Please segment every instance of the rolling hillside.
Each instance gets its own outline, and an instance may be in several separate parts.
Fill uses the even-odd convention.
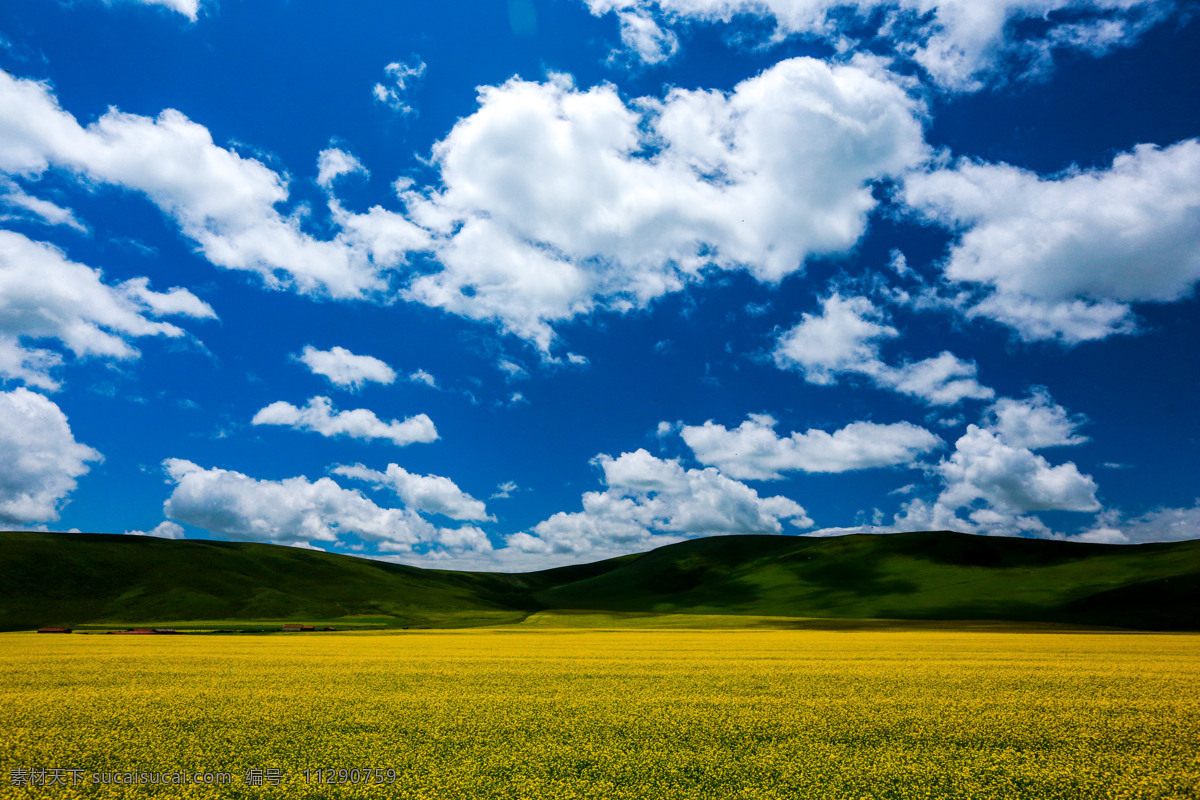
[[[1200,541],[1134,546],[1090,545],[1041,540],[992,538],[945,532],[819,538],[780,536],[732,536],[692,540],[641,554],[591,564],[523,574],[468,573],[422,569],[275,545],[90,534],[0,532],[0,630],[40,626],[202,620],[358,620],[390,625],[474,625],[518,622],[532,612],[551,610],[858,619],[997,620],[1074,623],[1148,629],[1200,629]]]

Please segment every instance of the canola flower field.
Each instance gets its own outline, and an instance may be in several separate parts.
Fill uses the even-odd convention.
[[[935,798],[1200,798],[1200,635],[922,630],[532,630],[508,629],[231,636],[133,636],[0,634],[0,797],[375,798],[784,799]]]

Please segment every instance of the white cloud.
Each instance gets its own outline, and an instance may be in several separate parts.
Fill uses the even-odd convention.
[[[1001,398],[988,410],[992,420],[989,425],[1005,442],[1014,447],[1034,449],[1049,447],[1081,444],[1089,440],[1085,437],[1075,435],[1075,430],[1084,422],[1080,418],[1072,419],[1066,410],[1055,402],[1044,388],[1037,388],[1026,401],[1009,398]]]
[[[679,44],[677,36],[671,31],[661,28],[649,14],[642,12],[621,12],[618,16],[622,43],[628,49],[636,53],[642,62],[649,64],[656,64],[666,61],[678,51]]]
[[[458,122],[433,151],[443,187],[425,195],[410,190],[403,195],[412,219],[434,232],[441,270],[415,278],[407,288],[407,298],[474,319],[492,320],[547,352],[553,339],[551,324],[602,308],[621,311],[642,306],[701,277],[706,268],[745,269],[761,281],[774,282],[801,269],[808,255],[844,252],[856,244],[876,203],[870,188],[875,180],[899,174],[926,158],[919,105],[870,62],[832,67],[816,59],[798,58],[779,63],[728,92],[672,89],[664,99],[642,98],[625,103],[611,84],[580,91],[563,75],[538,84],[514,78],[501,86],[481,88],[479,110]]]
[[[1161,508],[1124,522],[1119,513],[1112,511],[1101,514],[1096,526],[1073,538],[1085,542],[1116,544],[1133,544],[1189,540],[1200,538],[1200,499],[1191,508]]]
[[[438,388],[437,382],[433,375],[422,369],[418,369],[409,375],[408,381],[415,383],[419,383],[434,389]]]
[[[822,300],[820,316],[805,312],[799,323],[780,336],[773,356],[780,367],[799,369],[810,384],[833,385],[841,373],[873,374],[881,369],[878,340],[897,337],[898,331],[886,323],[883,314],[865,297],[843,298],[836,292]]]
[[[933,502],[918,497],[906,502],[890,526],[883,527],[883,531],[946,530],[993,535],[1059,537],[1036,514],[1043,511],[1100,511],[1096,482],[1071,462],[1055,466],[1032,450],[1048,447],[1080,444],[1088,440],[1074,434],[1083,419],[1073,418],[1040,387],[1027,399],[1000,398],[987,412],[983,426],[969,425],[950,457],[928,471],[942,480],[941,491]]]
[[[4,194],[0,196],[0,202],[16,210],[0,217],[0,221],[15,219],[29,219],[52,226],[66,226],[84,234],[89,230],[78,219],[70,209],[63,208],[49,201],[29,195],[16,182],[0,181],[0,189],[4,189]]]
[[[781,437],[774,432],[776,421],[768,415],[752,415],[733,431],[709,421],[700,426],[684,426],[681,435],[701,464],[715,466],[730,477],[745,480],[772,480],[782,478],[784,472],[836,473],[871,468],[911,465],[920,457],[943,444],[941,439],[928,431],[911,423],[879,424],[868,422],[854,422],[831,434],[817,429]]]
[[[315,432],[327,437],[343,435],[361,439],[388,439],[399,447],[418,442],[427,443],[437,440],[438,435],[432,420],[423,413],[401,421],[393,420],[384,423],[369,409],[357,409],[339,412],[335,410],[330,398],[318,396],[309,399],[305,407],[299,408],[283,401],[277,401],[260,410],[251,421],[255,425],[280,425]]]
[[[883,361],[879,353],[880,341],[897,337],[899,332],[889,324],[884,313],[865,297],[843,298],[835,292],[822,300],[821,315],[805,313],[799,323],[779,336],[773,355],[779,368],[799,370],[808,382],[818,385],[832,385],[842,373],[866,376],[880,387],[916,397],[933,405],[954,405],[965,399],[990,399],[995,392],[977,382],[975,365],[947,352],[923,360],[892,366]]]
[[[488,499],[506,499],[511,497],[512,493],[518,490],[518,485],[512,481],[506,481],[497,486],[496,492],[491,495]]]
[[[254,479],[241,473],[217,468],[204,469],[187,460],[167,459],[163,465],[175,487],[164,506],[165,516],[232,539],[290,544],[299,544],[314,541],[337,542],[343,534],[352,534],[386,551],[405,552],[422,541],[436,541],[437,530],[413,511],[380,507],[356,491],[344,489],[328,477],[313,482],[302,476],[276,481]]]
[[[334,470],[336,474],[389,488],[397,494],[407,507],[419,512],[441,514],[455,520],[487,521],[493,519],[486,511],[484,503],[464,492],[449,478],[431,475],[427,476],[412,474],[394,463],[388,465],[385,472],[371,470],[361,465],[339,467]]]
[[[186,332],[172,324],[150,318],[161,315],[183,315],[198,318],[216,318],[212,308],[183,288],[173,288],[163,294],[149,289],[147,278],[135,278],[115,286],[104,283],[99,270],[68,260],[61,251],[45,243],[35,242],[18,233],[0,230],[0,376],[22,380],[36,387],[53,390],[59,385],[49,372],[62,361],[59,354],[28,346],[29,341],[46,340],[58,341],[78,357],[135,358],[139,353],[130,343],[129,338],[156,335],[181,338]]]
[[[301,211],[284,218],[275,206],[288,199],[287,179],[260,162],[215,145],[208,129],[170,108],[153,118],[124,113],[112,108],[84,129],[72,115],[62,109],[47,85],[0,72],[0,159],[0,173],[35,177],[52,168],[72,173],[83,183],[116,185],[144,195],[177,223],[210,262],[224,268],[255,272],[272,288],[293,288],[304,293],[342,299],[379,295],[389,287],[384,271],[402,262],[408,251],[398,243],[422,248],[426,236],[402,217],[375,209],[363,216],[348,214],[332,203],[341,232],[332,240],[318,240],[303,232]]]
[[[1096,485],[1092,477],[1080,473],[1074,462],[1052,467],[1047,460],[1027,448],[1014,446],[1004,442],[998,433],[969,424],[966,434],[955,443],[955,453],[937,469],[947,484],[937,501],[949,509],[960,509],[980,500],[998,511],[1017,513],[1054,510],[1075,511],[1097,511],[1101,507],[1096,498]]]
[[[885,529],[894,532],[936,530],[949,530],[965,533],[998,536],[1029,536],[1043,538],[1053,538],[1054,534],[1037,516],[1009,511],[1001,512],[991,508],[978,508],[972,511],[952,508],[936,501],[932,503],[916,498],[904,505],[900,513],[896,514],[892,525]],[[958,516],[961,510],[966,516]]]
[[[46,523],[59,519],[59,509],[67,497],[76,487],[76,479],[90,471],[87,462],[102,460],[99,452],[75,440],[66,416],[57,405],[45,397],[24,388],[0,393],[0,524]]]
[[[898,367],[885,367],[874,377],[880,385],[908,395],[920,398],[933,405],[954,405],[965,399],[989,399],[995,395],[993,390],[980,384],[976,379],[977,369],[975,363],[964,361],[946,350],[938,355],[915,362],[904,363]]]
[[[1006,164],[986,164],[963,160],[951,168],[910,176],[905,183],[904,200],[933,221],[962,232],[943,265],[949,281],[974,285],[990,292],[967,312],[1008,324],[1025,340],[1058,339],[1069,344],[1133,330],[1131,302],[1172,302],[1192,292],[1200,278],[1200,140],[1190,139],[1165,148],[1144,144],[1116,157],[1109,169],[1073,170],[1050,179]]]
[[[741,533],[781,533],[783,519],[800,528],[813,524],[801,506],[786,497],[760,497],[753,489],[710,468],[699,470],[684,469],[676,460],[662,460],[641,449],[615,458],[599,455],[594,462],[603,469],[606,491],[584,493],[582,512],[557,513],[531,530],[507,537],[507,550],[574,560],[603,558],[646,549],[696,536]]]
[[[423,553],[423,561],[430,562],[427,566],[437,566],[436,562],[441,559],[460,558],[465,555],[474,557],[490,554],[494,548],[486,532],[476,526],[463,526],[458,528],[437,528],[434,541],[441,549],[431,549]]]
[[[391,85],[380,83],[375,84],[372,92],[376,100],[386,105],[394,111],[403,114],[413,113],[415,109],[408,103],[405,96],[411,87],[412,81],[423,76],[426,70],[426,65],[420,58],[414,58],[413,63],[395,62],[389,63],[384,70]]]
[[[357,390],[368,382],[375,382],[387,385],[395,381],[396,373],[390,366],[381,360],[371,356],[357,355],[342,347],[336,346],[327,351],[319,350],[308,344],[296,358],[308,367],[313,374],[321,375],[336,385],[346,389]]]
[[[353,174],[370,174],[364,165],[350,153],[335,147],[330,147],[320,153],[318,157],[318,169],[317,184],[324,188],[330,189],[335,180],[343,176]]]
[[[14,337],[0,334],[0,377],[21,381],[30,386],[54,392],[61,387],[59,381],[52,376],[51,372],[62,364],[62,358],[57,352],[26,346]]]
[[[201,0],[105,0],[105,2],[111,3],[120,1],[153,6],[160,6],[179,13],[187,17],[192,21],[196,21],[200,6]]]
[[[1039,72],[1050,63],[1054,49],[1067,48],[1098,54],[1128,43],[1174,8],[1170,0],[922,0],[584,0],[595,15],[616,11],[623,21],[626,17],[644,17],[647,25],[657,25],[652,16],[656,12],[664,21],[695,20],[727,22],[736,15],[748,14],[773,20],[776,27],[774,39],[797,35],[829,40],[841,49],[861,49],[852,37],[882,35],[886,53],[910,58],[924,68],[936,83],[949,90],[975,90],[991,75],[1015,61],[1020,72]],[[1020,35],[1023,22],[1036,22],[1044,29],[1041,35]],[[626,39],[624,28],[621,35],[627,47],[641,53],[638,38]],[[652,48],[646,52],[652,59],[657,55]]]
[[[184,530],[182,526],[174,522],[164,520],[149,531],[133,530],[125,531],[125,535],[129,535],[150,536],[159,538],[174,539],[180,539],[184,538]]]
[[[301,476],[276,481],[255,479],[238,472],[216,468],[204,469],[186,460],[168,459],[163,466],[175,487],[163,508],[169,517],[231,539],[270,542],[311,548],[313,540],[352,548],[356,543],[345,539],[351,535],[397,560],[427,564],[457,558],[476,563],[490,554],[492,546],[485,532],[471,525],[456,529],[435,527],[412,510],[381,507],[358,492],[343,488],[329,477],[311,481]]]

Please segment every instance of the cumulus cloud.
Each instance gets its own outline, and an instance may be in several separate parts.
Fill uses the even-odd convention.
[[[1119,512],[1111,511],[1101,514],[1095,526],[1073,538],[1080,541],[1109,544],[1133,544],[1189,540],[1200,538],[1200,499],[1191,508],[1160,508],[1129,520],[1124,520]]]
[[[904,505],[899,513],[895,516],[893,524],[883,530],[896,532],[930,530],[949,530],[966,533],[997,536],[1026,536],[1042,538],[1051,538],[1056,534],[1035,515],[1018,513],[1010,511],[1001,512],[989,507],[970,509],[954,509],[938,501],[928,502],[917,497]]]
[[[408,103],[405,96],[410,88],[413,81],[423,76],[426,70],[426,65],[420,58],[414,58],[413,63],[395,62],[389,63],[384,70],[388,80],[389,84],[377,83],[373,88],[373,94],[377,101],[382,103],[398,113],[407,114],[413,113],[415,109]]]
[[[380,507],[356,491],[344,489],[328,477],[310,481],[304,476],[289,478],[280,481],[258,480],[238,472],[216,468],[205,469],[187,460],[167,459],[163,466],[175,487],[163,507],[168,517],[231,539],[293,544],[315,541],[336,542],[342,534],[352,534],[385,550],[404,551],[435,536],[435,528],[412,511]]]
[[[732,431],[709,420],[700,426],[684,426],[681,435],[700,463],[717,467],[729,477],[746,480],[773,480],[782,478],[784,472],[836,473],[872,468],[912,465],[919,457],[944,444],[939,437],[912,423],[879,424],[868,422],[854,422],[832,433],[816,429],[780,437],[775,431],[776,420],[769,416],[754,414]]]
[[[330,147],[320,153],[318,157],[318,169],[317,184],[326,189],[330,189],[335,180],[343,176],[353,174],[370,174],[364,165],[350,153],[335,147]]]
[[[374,357],[357,355],[342,347],[336,346],[325,352],[308,344],[295,358],[309,368],[313,374],[321,375],[337,386],[347,389],[357,390],[370,381],[388,385],[395,381],[396,373],[388,364]]]
[[[173,288],[165,292],[151,291],[147,278],[135,278],[116,285],[106,284],[99,270],[71,261],[54,246],[32,240],[16,232],[0,230],[0,376],[24,381],[30,385],[49,390],[58,389],[58,382],[49,372],[62,361],[58,353],[30,346],[29,342],[55,340],[78,357],[135,358],[139,352],[128,342],[131,338],[156,335],[176,338],[186,335],[180,327],[152,318],[167,315],[216,318],[211,307],[183,288]]]
[[[647,64],[656,64],[666,61],[678,51],[679,44],[677,36],[671,31],[663,28],[647,13],[635,11],[625,11],[618,14],[622,44],[629,50],[635,53],[641,61]]]
[[[1051,467],[1046,459],[1026,448],[1014,446],[1005,442],[1000,434],[970,424],[965,434],[955,443],[955,453],[938,467],[947,484],[938,501],[949,508],[962,508],[979,499],[1000,511],[1023,512],[1056,510],[1073,511],[1097,511],[1101,507],[1095,496],[1097,487],[1092,477],[1080,473],[1073,462]]]
[[[1050,64],[1055,48],[1099,54],[1131,42],[1175,7],[1171,0],[894,0],[584,0],[594,15],[616,12],[622,20],[622,39],[635,52],[642,53],[639,38],[625,38],[624,18],[639,17],[658,28],[655,16],[669,22],[692,20],[726,22],[736,15],[750,14],[775,22],[774,39],[798,36],[829,40],[842,49],[874,47],[889,55],[911,58],[941,87],[951,90],[976,90],[989,76],[1012,64],[1021,72],[1038,72]],[[1032,35],[1023,33],[1025,22],[1036,22],[1041,31]],[[646,53],[652,62],[658,53],[650,48]]]
[[[435,526],[411,509],[381,507],[356,491],[345,489],[329,477],[311,481],[303,475],[277,481],[256,479],[235,471],[216,468],[205,469],[187,460],[169,459],[162,464],[175,488],[163,506],[166,516],[231,539],[308,546],[315,541],[350,547],[357,545],[348,535],[377,548],[379,552],[412,563],[444,560],[453,557],[477,559],[490,553],[492,546],[485,532],[471,525],[456,529]]]
[[[273,403],[260,410],[252,419],[253,425],[280,425],[318,433],[327,437],[342,435],[362,439],[387,439],[399,447],[419,442],[426,443],[437,440],[438,434],[432,421],[426,414],[419,414],[401,421],[394,420],[383,422],[368,408],[337,412],[329,398],[318,396],[310,398],[304,407],[297,407],[283,401]]]
[[[1100,511],[1096,482],[1071,462],[1054,465],[1033,450],[1085,443],[1087,439],[1075,433],[1084,420],[1072,415],[1052,400],[1046,390],[1037,387],[1026,399],[1001,398],[988,409],[980,425],[968,425],[965,434],[956,441],[952,455],[927,470],[942,483],[938,494],[934,500],[916,497],[905,503],[890,525],[871,526],[872,531],[947,530],[994,535],[1060,537],[1036,515],[1043,511]],[[1110,525],[1097,524],[1092,537],[1115,536]],[[853,532],[841,528],[833,533]]]
[[[701,277],[706,268],[745,269],[759,280],[773,282],[800,270],[809,255],[845,252],[859,240],[873,207],[872,182],[901,173],[926,158],[921,121],[923,109],[886,74],[867,62],[835,67],[807,57],[783,61],[728,92],[672,89],[664,99],[642,98],[625,102],[611,84],[580,90],[561,74],[539,84],[518,79],[480,90],[479,109],[459,122],[432,152],[443,185],[436,191],[403,195],[412,219],[436,234],[434,247],[441,269],[415,278],[405,291],[407,298],[474,319],[491,320],[547,352],[554,336],[550,324],[601,308],[621,311],[642,306]]]
[[[1084,421],[1081,417],[1072,418],[1064,408],[1056,403],[1044,388],[1038,387],[1028,399],[999,398],[989,411],[991,421],[989,425],[1008,445],[1031,449],[1081,444],[1089,440],[1074,433]]]
[[[60,508],[77,484],[77,479],[89,471],[88,463],[103,459],[99,452],[75,440],[66,416],[55,403],[41,395],[20,387],[8,392],[0,392],[0,524],[8,525],[51,522],[58,519]]]
[[[412,474],[395,463],[388,465],[385,472],[372,470],[360,465],[336,467],[335,474],[371,483],[394,491],[407,507],[419,512],[441,514],[455,520],[487,521],[493,519],[487,512],[483,502],[462,491],[451,479],[441,476]]]
[[[880,369],[879,340],[897,337],[898,331],[885,322],[883,313],[866,297],[843,298],[836,292],[823,299],[820,314],[803,313],[801,322],[781,335],[774,352],[775,361],[780,367],[800,369],[808,382],[818,385],[833,385],[841,373],[869,374]]]
[[[133,530],[125,531],[125,535],[129,535],[150,536],[159,538],[176,539],[180,539],[184,538],[184,530],[182,526],[174,522],[165,519],[149,531]]]
[[[1189,139],[1165,148],[1144,144],[1116,157],[1108,169],[1074,170],[1049,178],[1012,166],[963,160],[952,167],[910,176],[905,183],[904,200],[932,221],[960,232],[943,265],[947,280],[981,288],[985,294],[967,312],[1009,325],[1026,341],[1056,339],[1069,345],[1135,329],[1130,303],[1174,301],[1192,292],[1200,278],[1200,140]]]
[[[779,336],[773,354],[776,364],[781,368],[799,371],[810,384],[831,385],[843,374],[864,376],[880,387],[918,398],[932,405],[954,405],[965,399],[990,399],[995,392],[977,382],[977,367],[946,351],[934,357],[893,366],[883,362],[879,351],[881,341],[898,337],[898,331],[889,324],[885,314],[866,297],[843,298],[836,292],[823,299],[820,314],[804,313],[799,323]]]
[[[520,532],[507,538],[508,549],[522,553],[559,557],[569,556],[572,560],[599,558],[643,550],[697,536],[740,533],[781,533],[783,519],[800,528],[813,524],[800,504],[781,496],[763,498],[746,485],[725,476],[715,469],[685,469],[678,461],[660,459],[642,449],[614,458],[601,454],[594,461],[602,469],[607,489],[583,494],[581,512],[560,512],[535,526],[531,532]]]
[[[170,108],[154,119],[111,109],[85,128],[61,107],[47,85],[0,72],[0,139],[6,143],[0,154],[0,173],[32,177],[53,169],[69,172],[87,184],[109,184],[143,194],[177,224],[210,262],[223,268],[257,272],[268,286],[341,299],[374,296],[389,288],[385,271],[403,261],[409,249],[422,247],[426,235],[402,217],[373,208],[368,215],[350,215],[334,204],[340,231],[332,240],[317,240],[302,230],[302,213],[284,217],[276,207],[288,198],[287,179],[260,162],[216,145],[208,129]]]

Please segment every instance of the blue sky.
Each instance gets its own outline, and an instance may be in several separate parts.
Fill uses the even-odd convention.
[[[516,0],[439,6],[359,0],[11,0],[0,8],[0,454],[0,526],[276,542],[445,568],[522,570],[595,560],[698,536],[744,533],[807,535],[934,529],[1118,543],[1193,539],[1200,530],[1200,364],[1200,24],[1191,5],[1163,0],[657,0]]]

